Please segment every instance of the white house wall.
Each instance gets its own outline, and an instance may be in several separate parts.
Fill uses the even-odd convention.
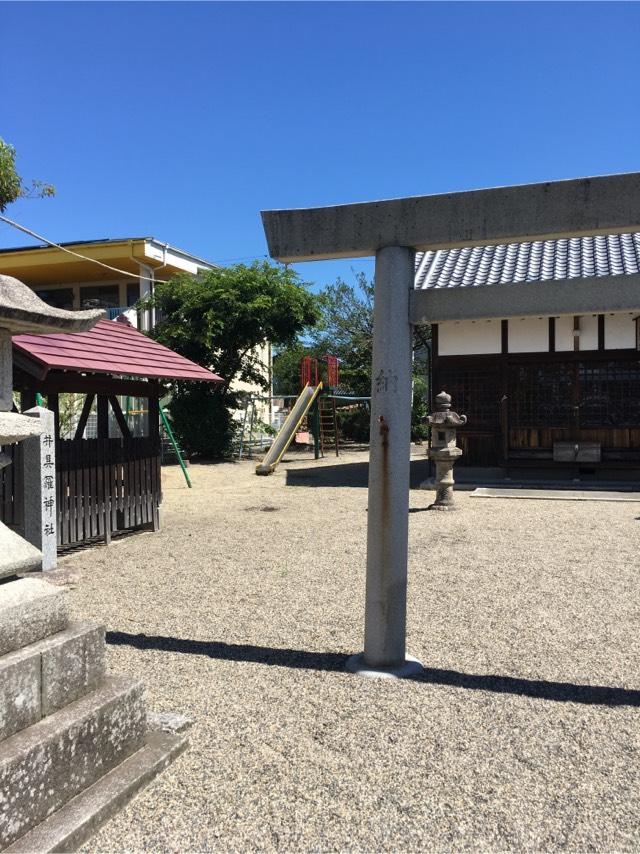
[[[489,320],[474,320],[446,321],[438,324],[438,356],[499,354],[502,350],[502,320],[497,318]],[[549,316],[541,317],[512,318],[508,319],[508,353],[549,352]],[[636,347],[636,312],[605,313],[604,322],[604,344],[606,350],[631,349]],[[587,314],[579,317],[579,351],[598,351],[598,314]],[[561,316],[555,318],[555,352],[565,352],[574,351],[574,316]]]

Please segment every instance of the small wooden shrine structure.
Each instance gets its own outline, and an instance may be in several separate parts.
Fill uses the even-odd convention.
[[[221,378],[142,334],[126,322],[100,320],[90,332],[76,334],[18,335],[13,338],[14,372],[14,391],[20,391],[23,411],[34,405],[37,393],[46,398],[46,405],[55,415],[57,525],[56,530],[58,546],[63,547],[102,538],[109,543],[112,533],[147,526],[158,530],[161,498],[159,400],[166,392],[166,381],[222,382]],[[19,466],[7,469],[13,479],[0,482],[0,519],[19,530],[21,501],[15,496],[21,487],[14,475]],[[84,405],[72,439],[60,435],[59,395],[63,393],[85,394]],[[133,436],[118,400],[124,396],[147,399],[148,424],[145,436]],[[83,438],[95,399],[97,416],[97,437]]]

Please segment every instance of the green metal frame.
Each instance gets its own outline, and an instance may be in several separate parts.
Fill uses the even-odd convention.
[[[182,456],[177,444],[172,430],[166,415],[165,410],[161,407],[159,407],[160,414],[163,425],[182,469],[188,488],[192,488],[192,484]]]
[[[314,457],[316,460],[320,458],[321,454],[320,429],[320,417],[318,397],[315,398],[309,413],[309,424],[314,442]]]

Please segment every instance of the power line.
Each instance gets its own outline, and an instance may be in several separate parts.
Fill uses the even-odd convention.
[[[69,249],[42,236],[33,231],[0,214],[0,220],[28,235],[52,247],[85,261],[96,264],[111,271],[133,278],[140,280],[145,280],[149,278],[120,269],[107,264],[96,259],[91,258]],[[167,283],[166,280],[153,279],[155,283]]]
[[[261,255],[256,255],[248,256],[233,258],[221,259],[219,263],[230,263],[238,261],[251,260],[259,260],[268,259],[268,257],[265,253]]]

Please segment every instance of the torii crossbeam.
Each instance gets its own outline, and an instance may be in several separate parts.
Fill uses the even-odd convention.
[[[409,489],[412,323],[434,322],[463,313],[468,301],[472,303],[473,316],[483,316],[483,302],[487,302],[487,316],[516,316],[544,310],[548,289],[530,282],[511,289],[503,305],[507,288],[498,284],[476,289],[447,289],[446,299],[414,293],[414,251],[637,231],[640,224],[640,173],[624,174],[329,207],[262,212],[270,256],[285,263],[375,255],[374,333],[372,374],[365,626],[364,652],[350,660],[349,668],[360,673],[384,676],[413,676],[422,666],[406,654],[406,607]],[[636,307],[639,296],[619,284],[611,295],[617,308]],[[584,293],[584,302],[587,307],[591,294]]]

